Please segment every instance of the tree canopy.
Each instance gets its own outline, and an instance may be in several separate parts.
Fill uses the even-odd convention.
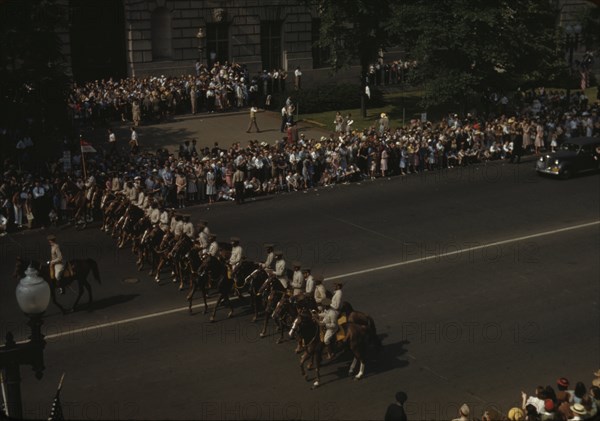
[[[434,2],[426,0],[398,0],[393,8],[392,18],[387,21],[387,31],[418,64],[413,76],[426,89],[422,105],[431,106],[445,103],[462,104],[465,99],[483,92],[487,88],[506,91],[519,87],[526,87],[552,80],[564,67],[556,30],[557,14],[546,1],[534,0],[438,0]]]

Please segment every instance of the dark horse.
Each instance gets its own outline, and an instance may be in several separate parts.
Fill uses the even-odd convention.
[[[20,279],[25,276],[25,270],[30,265],[37,270],[39,275],[49,284],[51,292],[51,298],[53,303],[64,313],[75,311],[78,304],[85,290],[87,290],[89,298],[88,305],[93,301],[91,286],[87,279],[90,272],[92,272],[94,278],[100,285],[101,281],[98,266],[95,260],[90,258],[86,259],[76,259],[68,261],[65,267],[62,277],[59,282],[50,278],[50,269],[47,263],[42,264],[33,260],[29,261],[25,260],[17,256],[14,275],[16,279]],[[56,298],[56,288],[60,287],[64,289],[68,287],[76,281],[78,288],[78,295],[76,301],[71,309],[67,309],[60,304]]]
[[[321,328],[317,314],[306,309],[300,313],[294,322],[290,331],[290,336],[296,334],[303,340],[305,345],[304,352],[300,359],[300,364],[301,372],[305,379],[309,380],[303,364],[308,360],[313,360],[315,364],[316,378],[313,384],[313,388],[320,386],[320,368],[324,344],[321,340]],[[355,323],[348,322],[344,325],[345,335],[342,345],[350,349],[354,357],[353,361],[349,369],[349,375],[353,375],[357,362],[360,362],[360,368],[359,372],[355,377],[356,381],[363,377],[368,346],[373,337],[376,337],[376,332],[369,332],[369,327]]]
[[[261,294],[259,293],[260,289],[268,278],[268,275],[259,263],[251,262],[253,261],[243,260],[234,275],[234,287],[241,298],[242,292],[247,291],[249,295],[254,315],[252,321],[255,322],[258,318],[259,312],[265,308]]]

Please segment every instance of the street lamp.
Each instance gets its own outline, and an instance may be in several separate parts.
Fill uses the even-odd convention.
[[[19,281],[16,291],[16,296],[19,306],[29,319],[28,323],[31,333],[29,341],[17,344],[14,340],[13,333],[7,332],[5,344],[0,347],[0,368],[4,370],[6,382],[6,406],[9,418],[20,419],[23,417],[20,382],[20,365],[31,365],[37,379],[42,379],[44,368],[43,354],[46,343],[40,329],[43,323],[43,315],[49,304],[51,295],[48,283],[40,277],[35,269],[29,266],[25,272],[25,277]]]
[[[203,43],[206,36],[205,32],[203,27],[199,27],[197,32],[196,37],[198,40],[198,59],[201,64],[202,64],[203,52],[204,48]]]
[[[572,69],[573,61],[573,51],[577,48],[579,41],[579,36],[582,30],[582,26],[578,23],[574,25],[568,25],[565,27],[566,39],[566,44],[568,51],[569,79],[567,83],[566,97],[567,101],[567,107],[570,106],[571,90]]]

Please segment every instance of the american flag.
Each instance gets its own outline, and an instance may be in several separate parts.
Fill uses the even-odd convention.
[[[65,374],[63,373],[53,401],[50,413],[47,421],[60,421],[65,420],[60,399],[60,394]]]

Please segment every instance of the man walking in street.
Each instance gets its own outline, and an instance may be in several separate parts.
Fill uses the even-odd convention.
[[[250,133],[253,126],[256,128],[257,133],[260,133],[260,129],[258,128],[256,118],[256,114],[259,110],[254,106],[250,108],[250,122],[246,133]]]

